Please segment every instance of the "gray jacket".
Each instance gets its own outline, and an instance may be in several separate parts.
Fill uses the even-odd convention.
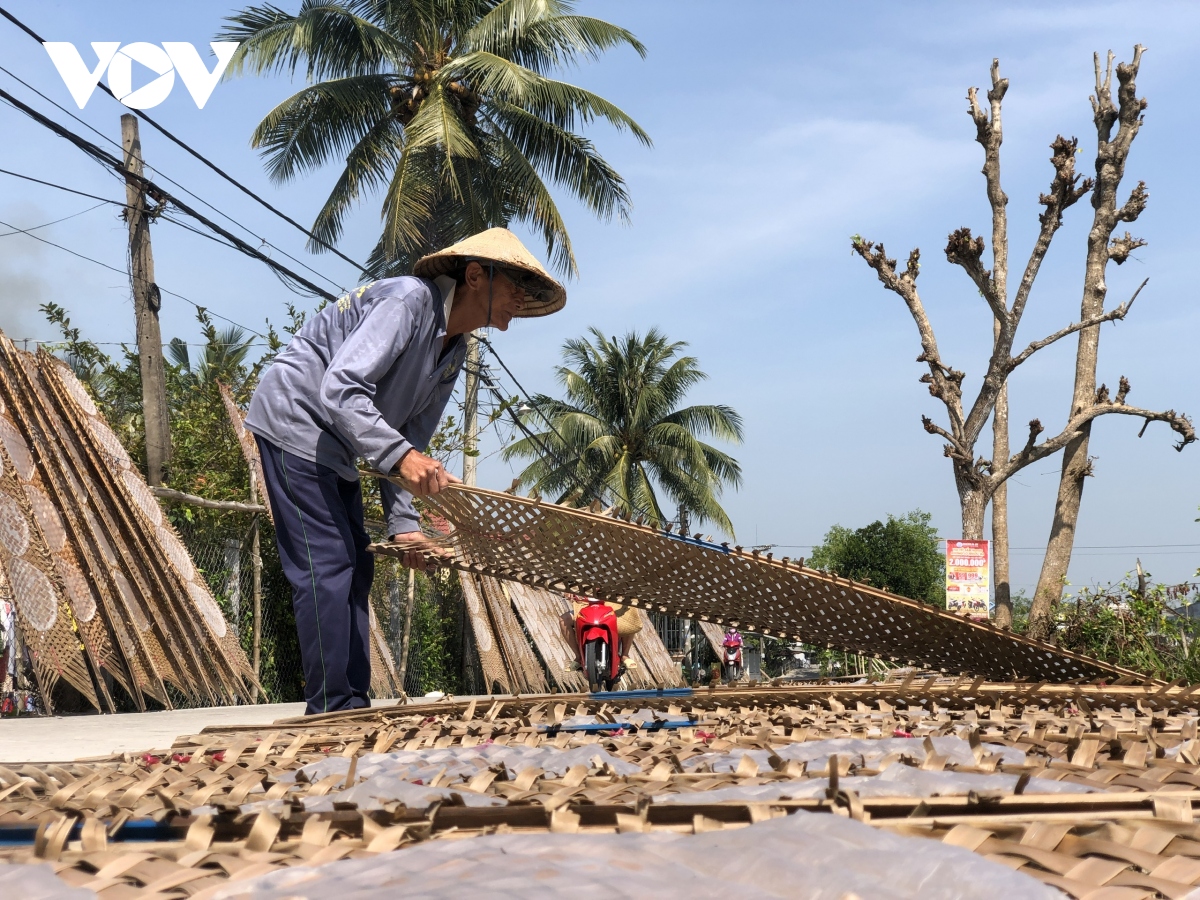
[[[458,335],[443,349],[446,325],[442,294],[435,283],[412,276],[375,281],[340,297],[306,323],[267,368],[252,399],[246,421],[248,430],[295,455],[331,468],[343,479],[358,480],[355,458],[362,457],[372,468],[389,472],[409,449],[424,450],[436,429],[452,392],[465,357],[465,341]],[[381,481],[382,498],[390,534],[413,532],[419,529],[419,518],[413,507],[411,495]]]

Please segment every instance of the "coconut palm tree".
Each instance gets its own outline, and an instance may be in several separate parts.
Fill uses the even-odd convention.
[[[698,522],[708,521],[732,536],[733,526],[718,500],[725,485],[740,486],[742,475],[736,459],[699,439],[708,436],[738,444],[742,438],[742,418],[727,405],[678,406],[692,387],[707,378],[694,357],[679,355],[686,343],[669,341],[655,328],[641,336],[632,331],[619,341],[591,328],[594,343],[586,338],[567,340],[562,351],[565,364],[556,368],[556,377],[565,390],[565,401],[541,395],[530,398],[531,408],[523,413],[523,422],[533,435],[508,446],[502,454],[504,459],[531,458],[535,460],[520,474],[520,482],[560,501],[584,506],[604,493],[624,515],[646,515],[653,524],[662,525],[674,517],[663,512],[659,491]]]
[[[242,327],[232,325],[219,332],[202,311],[199,318],[204,326],[205,343],[199,359],[193,364],[187,343],[178,338],[172,339],[167,346],[167,359],[181,369],[180,376],[192,386],[205,386],[220,381],[237,383],[244,380],[244,363],[253,342],[253,337],[248,335]]]
[[[624,180],[575,129],[601,118],[649,146],[649,137],[624,111],[589,91],[548,76],[557,70],[625,44],[644,56],[645,48],[630,32],[600,20],[573,14],[573,0],[305,0],[296,15],[271,5],[247,7],[230,18],[219,38],[241,42],[227,70],[230,74],[279,72],[306,77],[308,85],[271,110],[253,132],[252,145],[263,152],[270,178],[283,184],[334,161],[344,168],[313,224],[313,252],[338,242],[348,212],[366,193],[383,192],[382,233],[367,266],[373,276],[406,273],[420,255],[490,227],[521,222],[542,235],[554,267],[574,276],[576,264],[566,227],[545,180],[565,189],[602,220],[629,218],[630,203]]]

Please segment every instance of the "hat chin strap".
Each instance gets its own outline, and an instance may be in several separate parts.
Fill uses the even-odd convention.
[[[489,279],[488,302],[488,313],[485,327],[491,327],[493,296],[494,263],[489,261]]]

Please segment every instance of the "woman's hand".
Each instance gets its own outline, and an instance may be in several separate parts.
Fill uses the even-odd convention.
[[[431,568],[428,558],[429,554],[444,556],[449,555],[445,549],[430,539],[421,531],[392,535],[391,540],[393,544],[404,547],[406,551],[401,559],[406,567],[425,572]]]
[[[409,491],[415,496],[421,497],[436,494],[452,483],[461,483],[460,479],[447,472],[442,463],[412,448],[405,454],[396,467],[395,471],[405,483]]]

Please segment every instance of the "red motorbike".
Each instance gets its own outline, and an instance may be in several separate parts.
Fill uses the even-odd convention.
[[[599,600],[587,597],[586,604],[579,609],[575,621],[580,660],[591,691],[611,691],[624,673],[625,667],[622,662],[621,643],[616,615],[612,607]]]
[[[736,682],[741,678],[743,671],[743,663],[742,652],[743,642],[740,635],[727,635],[723,642],[723,651],[722,658],[726,680],[730,683]]]

